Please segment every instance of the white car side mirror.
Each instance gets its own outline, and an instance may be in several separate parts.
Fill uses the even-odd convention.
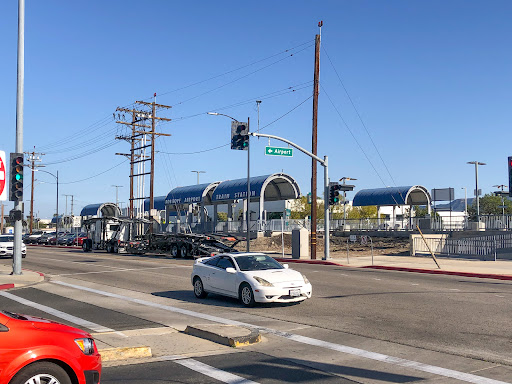
[[[284,269],[288,269],[289,267],[289,265],[287,264],[283,264]]]
[[[236,272],[235,268],[229,267],[227,269],[226,267],[226,272],[231,274],[235,274]]]

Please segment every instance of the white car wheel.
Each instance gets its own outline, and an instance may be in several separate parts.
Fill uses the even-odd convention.
[[[253,307],[255,304],[254,295],[251,286],[247,283],[243,283],[240,287],[239,297],[243,305],[247,307]]]
[[[204,298],[207,296],[207,292],[204,291],[204,289],[202,281],[199,277],[195,277],[194,280],[194,293],[197,298]]]

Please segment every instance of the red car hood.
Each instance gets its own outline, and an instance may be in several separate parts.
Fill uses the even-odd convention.
[[[77,328],[66,325],[50,320],[38,317],[26,315],[22,316],[27,320],[17,320],[20,321],[27,322],[31,322],[33,327],[37,329],[51,331],[67,332],[76,334],[80,337],[91,337],[90,334]]]

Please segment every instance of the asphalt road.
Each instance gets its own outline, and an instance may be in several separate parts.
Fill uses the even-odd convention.
[[[192,260],[176,260],[160,257],[83,253],[79,250],[29,248],[28,256],[23,262],[23,267],[45,273],[51,279],[71,279],[78,284],[84,283],[136,292],[183,305],[196,311],[217,316],[229,316],[264,326],[286,323],[290,328],[325,341],[344,344],[348,341],[385,353],[394,352],[408,358],[413,354],[443,360],[443,355],[460,369],[479,371],[484,362],[492,362],[500,371],[496,375],[499,379],[512,378],[512,350],[510,342],[512,334],[508,325],[512,314],[510,302],[512,287],[510,282],[494,280],[361,269],[331,266],[295,264],[290,266],[307,275],[313,286],[313,298],[297,305],[266,305],[248,309],[241,307],[236,300],[212,295],[201,301],[193,296],[190,278]],[[84,306],[81,315],[94,319],[97,310],[105,320],[101,324],[117,330],[150,327],[158,323],[137,315],[122,317],[112,311]],[[385,374],[380,370],[361,370],[356,372],[354,367],[327,367],[317,363],[310,366],[321,371],[347,373],[346,378],[357,378],[357,382],[372,382]],[[37,291],[37,287],[14,291],[21,296],[47,305],[57,300],[47,292]],[[424,377],[407,374],[394,377],[391,372],[387,382],[404,382],[425,381]],[[274,347],[271,355],[290,360],[288,344],[282,342],[282,348]],[[263,344],[255,348],[259,360],[269,352]],[[328,374],[304,382],[333,382]],[[110,368],[105,371],[105,382],[114,384],[116,375],[110,376]],[[280,380],[273,377],[258,381],[254,379],[255,373],[243,376],[259,382],[271,382]],[[141,366],[124,366],[115,369],[136,372]],[[154,366],[164,367],[175,362],[160,362]],[[140,382],[161,382],[157,380]]]

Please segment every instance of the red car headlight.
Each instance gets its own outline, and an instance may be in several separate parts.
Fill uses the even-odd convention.
[[[80,349],[85,355],[91,355],[95,353],[95,347],[94,340],[90,338],[79,338],[81,339],[76,339],[74,340],[77,345]]]

